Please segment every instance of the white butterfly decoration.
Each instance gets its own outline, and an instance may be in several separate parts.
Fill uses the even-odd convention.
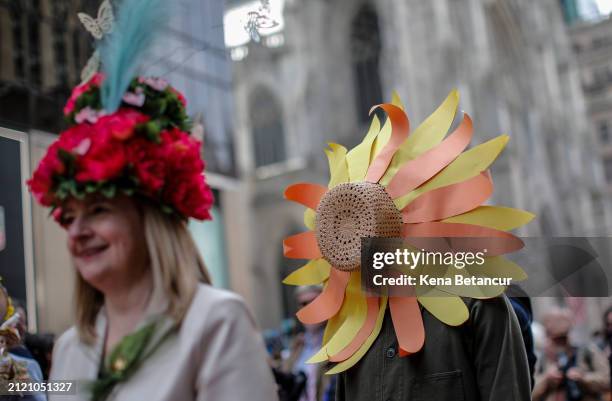
[[[109,0],[104,0],[101,4],[98,10],[97,17],[95,19],[87,14],[83,13],[78,13],[77,15],[79,19],[85,27],[92,35],[95,39],[100,40],[107,33],[111,32],[114,21],[114,14],[112,9],[112,5]]]
[[[114,14],[110,0],[104,0],[101,4],[98,10],[97,17],[95,19],[87,14],[83,13],[78,13],[77,16],[89,33],[97,40],[101,40],[104,36],[112,31],[114,20]],[[96,50],[89,59],[81,72],[81,84],[87,81],[97,73],[100,67],[100,56],[98,51]]]

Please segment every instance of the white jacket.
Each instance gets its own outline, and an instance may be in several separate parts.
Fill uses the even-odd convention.
[[[120,383],[114,388],[107,401],[175,401],[272,401],[277,400],[276,386],[267,360],[262,338],[256,329],[253,318],[241,299],[232,293],[202,284],[198,288],[191,305],[179,329],[170,335],[145,361],[127,381]],[[49,401],[84,401],[90,398],[85,382],[96,379],[100,366],[106,322],[105,314],[102,310],[97,317],[96,327],[98,342],[93,346],[86,345],[79,340],[76,328],[72,327],[59,338],[54,349],[50,380],[77,380],[78,395],[50,395]]]

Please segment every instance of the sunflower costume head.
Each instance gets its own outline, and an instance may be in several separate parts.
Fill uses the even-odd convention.
[[[419,304],[443,323],[453,326],[462,325],[469,317],[468,309],[460,297],[491,298],[504,292],[506,286],[413,286],[409,296],[372,295],[361,289],[361,241],[362,237],[409,238],[425,237],[503,239],[485,259],[483,274],[511,278],[515,281],[525,280],[526,275],[522,269],[501,255],[520,249],[523,245],[521,240],[508,232],[529,222],[534,216],[530,213],[513,208],[483,205],[493,193],[493,183],[488,169],[508,142],[508,135],[502,135],[465,151],[472,138],[472,120],[465,113],[460,124],[447,136],[458,110],[459,94],[453,90],[440,106],[419,126],[411,133],[409,122],[398,97],[394,94],[392,103],[377,105],[389,116],[384,124],[375,116],[363,141],[350,151],[338,144],[331,143],[326,151],[331,176],[327,187],[311,183],[297,183],[286,188],[285,197],[306,207],[304,222],[309,231],[286,238],[283,243],[284,255],[289,258],[310,259],[308,263],[292,273],[284,280],[285,284],[295,285],[324,284],[323,292],[296,314],[300,321],[311,324],[327,321],[321,349],[308,362],[335,362],[335,366],[326,373],[335,374],[350,368],[362,358],[379,334],[385,313],[389,307],[401,357],[420,351],[424,343],[425,335]],[[451,273],[468,275],[474,273],[465,268]]]

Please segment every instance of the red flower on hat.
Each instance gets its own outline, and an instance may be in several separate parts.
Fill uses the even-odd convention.
[[[64,173],[65,167],[57,155],[59,145],[57,142],[52,144],[44,158],[40,162],[38,167],[34,173],[32,178],[26,182],[36,200],[43,206],[51,206],[53,201],[52,184],[53,186],[53,176],[57,174],[60,175]]]
[[[161,147],[157,144],[141,137],[136,137],[131,140],[130,145],[127,151],[128,162],[132,167],[134,173],[139,182],[142,191],[149,195],[157,195],[162,188],[164,184],[166,176],[165,162]]]
[[[123,108],[112,114],[100,117],[95,125],[95,130],[104,135],[109,135],[118,140],[125,140],[129,138],[133,135],[135,126],[142,123],[149,121],[150,117],[136,110],[128,108]]]
[[[175,206],[180,213],[200,219],[210,219],[209,210],[213,202],[212,192],[206,184],[202,172],[205,166],[200,154],[201,142],[191,137],[178,129],[173,129],[163,133],[162,138],[166,164],[166,173],[168,177],[172,177],[172,181],[168,182],[164,195],[164,201]]]

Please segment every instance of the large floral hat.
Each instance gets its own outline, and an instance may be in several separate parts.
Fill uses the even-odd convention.
[[[156,35],[168,18],[167,2],[160,0],[122,0],[115,23],[110,1],[105,0],[102,4],[96,20],[84,14],[78,14],[81,20],[98,41],[95,52],[87,66],[83,83],[75,87],[63,110],[68,127],[49,148],[28,183],[31,192],[40,204],[58,209],[67,197],[83,198],[90,194],[98,193],[109,198],[119,194],[144,196],[154,201],[166,212],[199,219],[209,219],[213,196],[203,174],[205,164],[201,157],[201,142],[190,134],[191,124],[186,112],[186,101],[182,94],[161,78],[137,76],[140,62],[153,43]]]
[[[471,118],[466,113],[454,131],[446,136],[452,125],[458,108],[459,94],[453,90],[440,106],[418,127],[410,134],[409,121],[396,94],[391,103],[377,105],[389,116],[383,126],[375,115],[363,141],[350,151],[338,144],[330,143],[327,153],[331,177],[327,186],[311,183],[297,183],[286,188],[285,197],[306,207],[304,222],[309,231],[286,238],[283,243],[284,255],[289,258],[310,259],[306,264],[289,275],[283,282],[290,285],[325,284],[322,293],[297,313],[298,320],[308,324],[327,322],[321,349],[308,360],[312,363],[328,361],[336,364],[327,374],[338,373],[350,368],[364,356],[380,332],[385,313],[389,309],[398,343],[400,356],[407,356],[421,350],[425,341],[425,332],[421,312],[421,306],[446,325],[459,326],[469,318],[469,311],[461,297],[490,298],[503,294],[506,285],[421,285],[417,282],[400,295],[387,292],[373,293],[364,287],[361,262],[361,239],[365,237],[400,238],[408,242],[426,238],[435,239],[442,238],[460,242],[474,238],[491,249],[478,271],[466,266],[462,269],[440,269],[438,275],[473,275],[510,278],[514,281],[524,280],[527,274],[504,255],[522,248],[523,242],[508,231],[527,224],[535,215],[522,210],[506,207],[483,205],[493,194],[493,182],[488,169],[506,145],[509,136],[502,135],[465,151],[472,138],[473,130]]]

